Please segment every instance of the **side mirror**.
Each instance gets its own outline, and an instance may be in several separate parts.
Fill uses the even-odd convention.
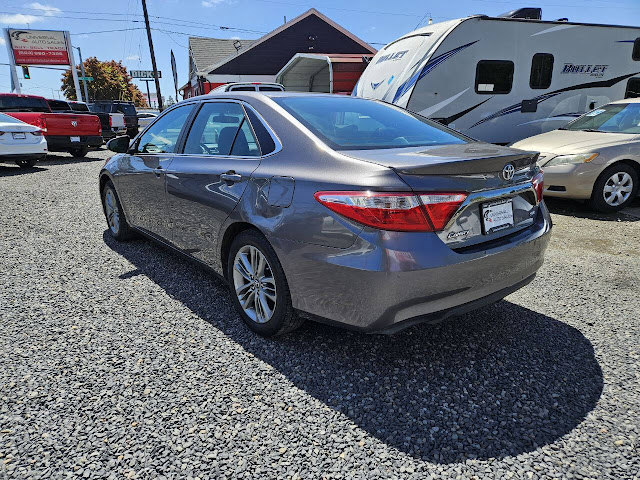
[[[116,153],[127,153],[131,139],[127,134],[123,136],[119,136],[112,139],[108,141],[106,145],[109,150]]]

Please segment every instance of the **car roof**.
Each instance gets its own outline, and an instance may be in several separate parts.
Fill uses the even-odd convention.
[[[319,98],[323,97],[330,98],[351,98],[355,100],[367,100],[360,97],[353,97],[346,95],[340,95],[325,93],[301,92],[273,91],[266,92],[244,91],[218,92],[212,92],[201,96],[191,97],[193,99],[207,99],[219,97],[222,98],[238,98],[242,97],[253,98],[258,98],[263,96],[270,97],[308,97]]]

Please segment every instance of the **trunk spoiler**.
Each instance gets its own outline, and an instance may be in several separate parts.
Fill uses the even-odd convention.
[[[486,149],[478,149],[479,155],[461,159],[451,159],[451,157],[434,157],[430,156],[428,161],[421,165],[416,165],[397,167],[394,169],[399,173],[410,175],[462,175],[483,174],[501,172],[507,163],[512,163],[516,171],[529,167],[535,164],[539,155],[537,152],[524,152],[517,154],[482,156]],[[470,148],[466,153],[474,153]]]

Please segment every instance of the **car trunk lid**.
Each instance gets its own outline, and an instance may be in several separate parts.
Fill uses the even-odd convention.
[[[438,234],[443,241],[454,248],[463,247],[495,240],[532,224],[538,212],[538,203],[532,180],[539,170],[536,165],[537,153],[480,143],[471,143],[441,146],[348,151],[341,152],[354,158],[386,166],[393,169],[404,182],[416,193],[433,192],[464,192],[468,196],[448,223]],[[491,227],[491,222],[495,220],[494,214],[500,216],[507,223]]]

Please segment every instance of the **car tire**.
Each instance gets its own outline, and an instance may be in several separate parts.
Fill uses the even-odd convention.
[[[592,208],[597,211],[602,212],[613,212],[621,210],[630,204],[635,197],[638,191],[638,174],[636,170],[628,164],[623,163],[619,163],[609,167],[603,171],[595,182],[590,202]]]
[[[115,239],[119,241],[125,241],[135,237],[135,232],[128,223],[117,194],[114,186],[111,181],[107,181],[102,190],[101,196],[104,213],[110,235]]]
[[[280,335],[290,332],[300,327],[304,322],[293,310],[288,284],[284,272],[275,252],[263,235],[256,230],[244,230],[232,242],[227,260],[227,275],[232,301],[246,325],[253,331],[265,337]]]
[[[37,158],[34,158],[30,159],[26,159],[16,160],[16,164],[22,169],[28,169],[33,168],[36,164],[38,160]]]
[[[74,158],[80,158],[85,157],[88,152],[89,148],[86,146],[82,147],[79,147],[70,149],[69,152]]]

